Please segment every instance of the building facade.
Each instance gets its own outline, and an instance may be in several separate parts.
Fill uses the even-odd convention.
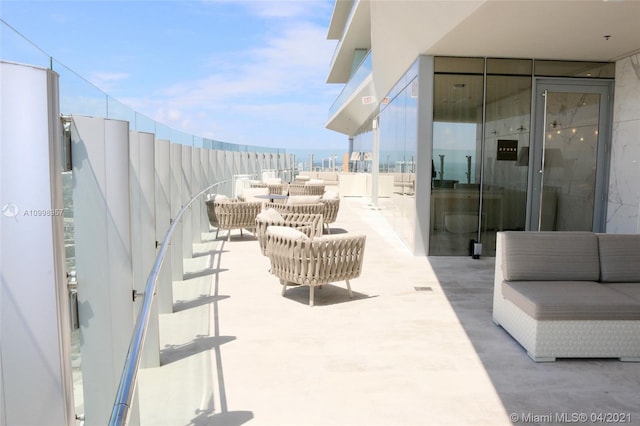
[[[495,233],[502,230],[592,231],[614,233],[640,233],[640,188],[635,184],[640,176],[640,40],[635,29],[640,15],[640,3],[593,1],[565,2],[433,1],[337,1],[327,37],[338,41],[327,82],[346,84],[330,111],[327,127],[351,137],[354,151],[374,152],[374,169],[410,184],[395,187],[393,195],[380,201],[383,212],[399,236],[415,255],[465,255],[473,253],[474,243],[480,243],[484,255],[495,253]]]

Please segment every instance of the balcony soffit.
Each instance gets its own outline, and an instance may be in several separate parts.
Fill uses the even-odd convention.
[[[337,0],[334,5],[334,6],[328,32],[327,39],[332,40],[339,40],[342,36],[350,11],[353,6],[354,0]]]
[[[362,101],[367,97],[375,97],[375,92],[372,78],[367,78],[346,102],[343,107],[339,110],[330,118],[325,126],[328,129],[333,130],[348,135],[354,135],[361,126],[377,107],[377,103],[366,103]]]
[[[342,38],[338,44],[336,52],[331,65],[329,74],[327,79],[327,83],[345,83],[349,80],[352,67],[354,52],[357,49],[365,49],[369,50],[371,47],[371,34],[370,5],[370,1],[359,1],[354,7],[353,15]]]

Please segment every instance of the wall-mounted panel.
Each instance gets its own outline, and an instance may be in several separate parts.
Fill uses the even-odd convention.
[[[155,186],[154,190],[155,196],[155,239],[161,245],[171,224],[171,195],[170,144],[169,140],[163,139],[156,139],[155,144],[154,169],[155,169]],[[172,246],[169,244],[165,253],[165,260],[158,275],[157,292],[157,304],[159,314],[173,313],[173,298],[171,268]],[[156,250],[156,257],[160,247],[160,245]]]
[[[182,206],[185,206],[189,201],[193,191],[192,168],[192,147],[184,145],[182,145],[182,163],[181,167],[182,173],[182,180],[180,196]],[[191,211],[189,210],[184,213],[182,217],[183,237],[182,252],[183,258],[191,258],[193,255],[193,227]]]
[[[183,183],[182,170],[182,144],[170,144],[170,175],[171,173],[170,186],[171,220],[175,220],[182,207],[182,187]],[[176,223],[171,241],[171,260],[172,280],[179,281],[183,280],[184,267],[183,262],[184,257],[183,248],[183,220]]]
[[[61,134],[58,101],[58,76],[51,71],[14,64],[0,63],[0,85],[2,92],[0,103],[0,204],[2,211],[0,218],[0,349],[0,424],[75,425],[75,418],[71,372],[68,297],[66,287],[64,260],[63,210],[61,175]]]
[[[85,415],[85,425],[99,425],[109,418],[127,352],[134,321],[133,287],[129,181],[129,122],[88,117],[73,116],[72,135],[72,152],[74,176],[73,188],[78,295]],[[136,402],[131,415],[134,420],[138,417]]]
[[[133,266],[134,288],[137,293],[145,293],[147,281],[156,259],[155,198],[155,174],[154,170],[155,162],[155,138],[154,134],[132,131],[130,135],[130,189],[131,211],[132,252]],[[143,352],[141,366],[146,368],[159,366],[159,337],[158,306],[155,302],[152,306]],[[139,297],[135,303],[136,317],[142,304],[143,297]]]
[[[192,183],[191,192],[189,192],[189,200],[203,189],[203,181],[201,163],[201,154],[202,148],[192,148],[191,169]],[[191,206],[192,234],[192,242],[197,243],[201,243],[202,221],[202,213],[204,209],[203,198],[200,197],[194,201]]]

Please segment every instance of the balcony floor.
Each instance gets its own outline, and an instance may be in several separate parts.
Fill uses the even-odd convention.
[[[308,287],[290,288],[282,298],[279,280],[268,273],[268,259],[262,256],[253,234],[234,231],[229,243],[223,230],[218,241],[213,240],[215,233],[203,235],[204,243],[195,245],[196,255],[185,263],[186,280],[174,283],[174,313],[160,316],[161,367],[141,370],[138,387],[142,425],[511,425],[510,413],[528,417],[529,423],[554,423],[556,413],[631,413],[631,423],[640,423],[640,369],[637,364],[608,360],[560,360],[554,363],[533,363],[516,341],[491,321],[494,258],[444,257],[413,257],[395,236],[378,211],[369,209],[364,198],[343,198],[335,231],[367,234],[363,274],[351,282],[355,297],[350,300],[343,281],[316,290],[316,307],[308,307]]]

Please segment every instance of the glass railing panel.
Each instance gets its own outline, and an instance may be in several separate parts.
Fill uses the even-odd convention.
[[[51,62],[53,70],[59,74],[59,94],[60,110],[62,114],[72,114],[101,117],[108,117],[108,96],[91,83],[58,61],[54,59]]]
[[[30,41],[20,35],[8,24],[2,21],[0,28],[0,38],[1,44],[0,55],[0,59],[4,61],[31,65],[43,68],[50,68],[50,56],[45,52]]]
[[[343,28],[341,37],[337,44],[331,59],[331,68],[334,64],[342,46],[344,37],[350,25],[354,15],[359,5],[360,0],[355,0],[352,5],[348,16],[345,22],[344,28]]]
[[[136,124],[136,115],[135,111],[121,102],[111,96],[107,96],[107,118],[117,120],[125,121],[129,122],[129,127],[130,131],[134,131],[138,130]]]
[[[135,115],[135,124],[136,122],[135,128],[137,131],[151,133],[155,133],[157,138],[157,133],[158,123],[154,120],[147,116],[143,114],[136,112]]]
[[[372,72],[372,59],[371,50],[362,61],[355,72],[347,83],[332,105],[329,110],[329,118],[333,117],[338,112],[354,93],[358,88]]]

